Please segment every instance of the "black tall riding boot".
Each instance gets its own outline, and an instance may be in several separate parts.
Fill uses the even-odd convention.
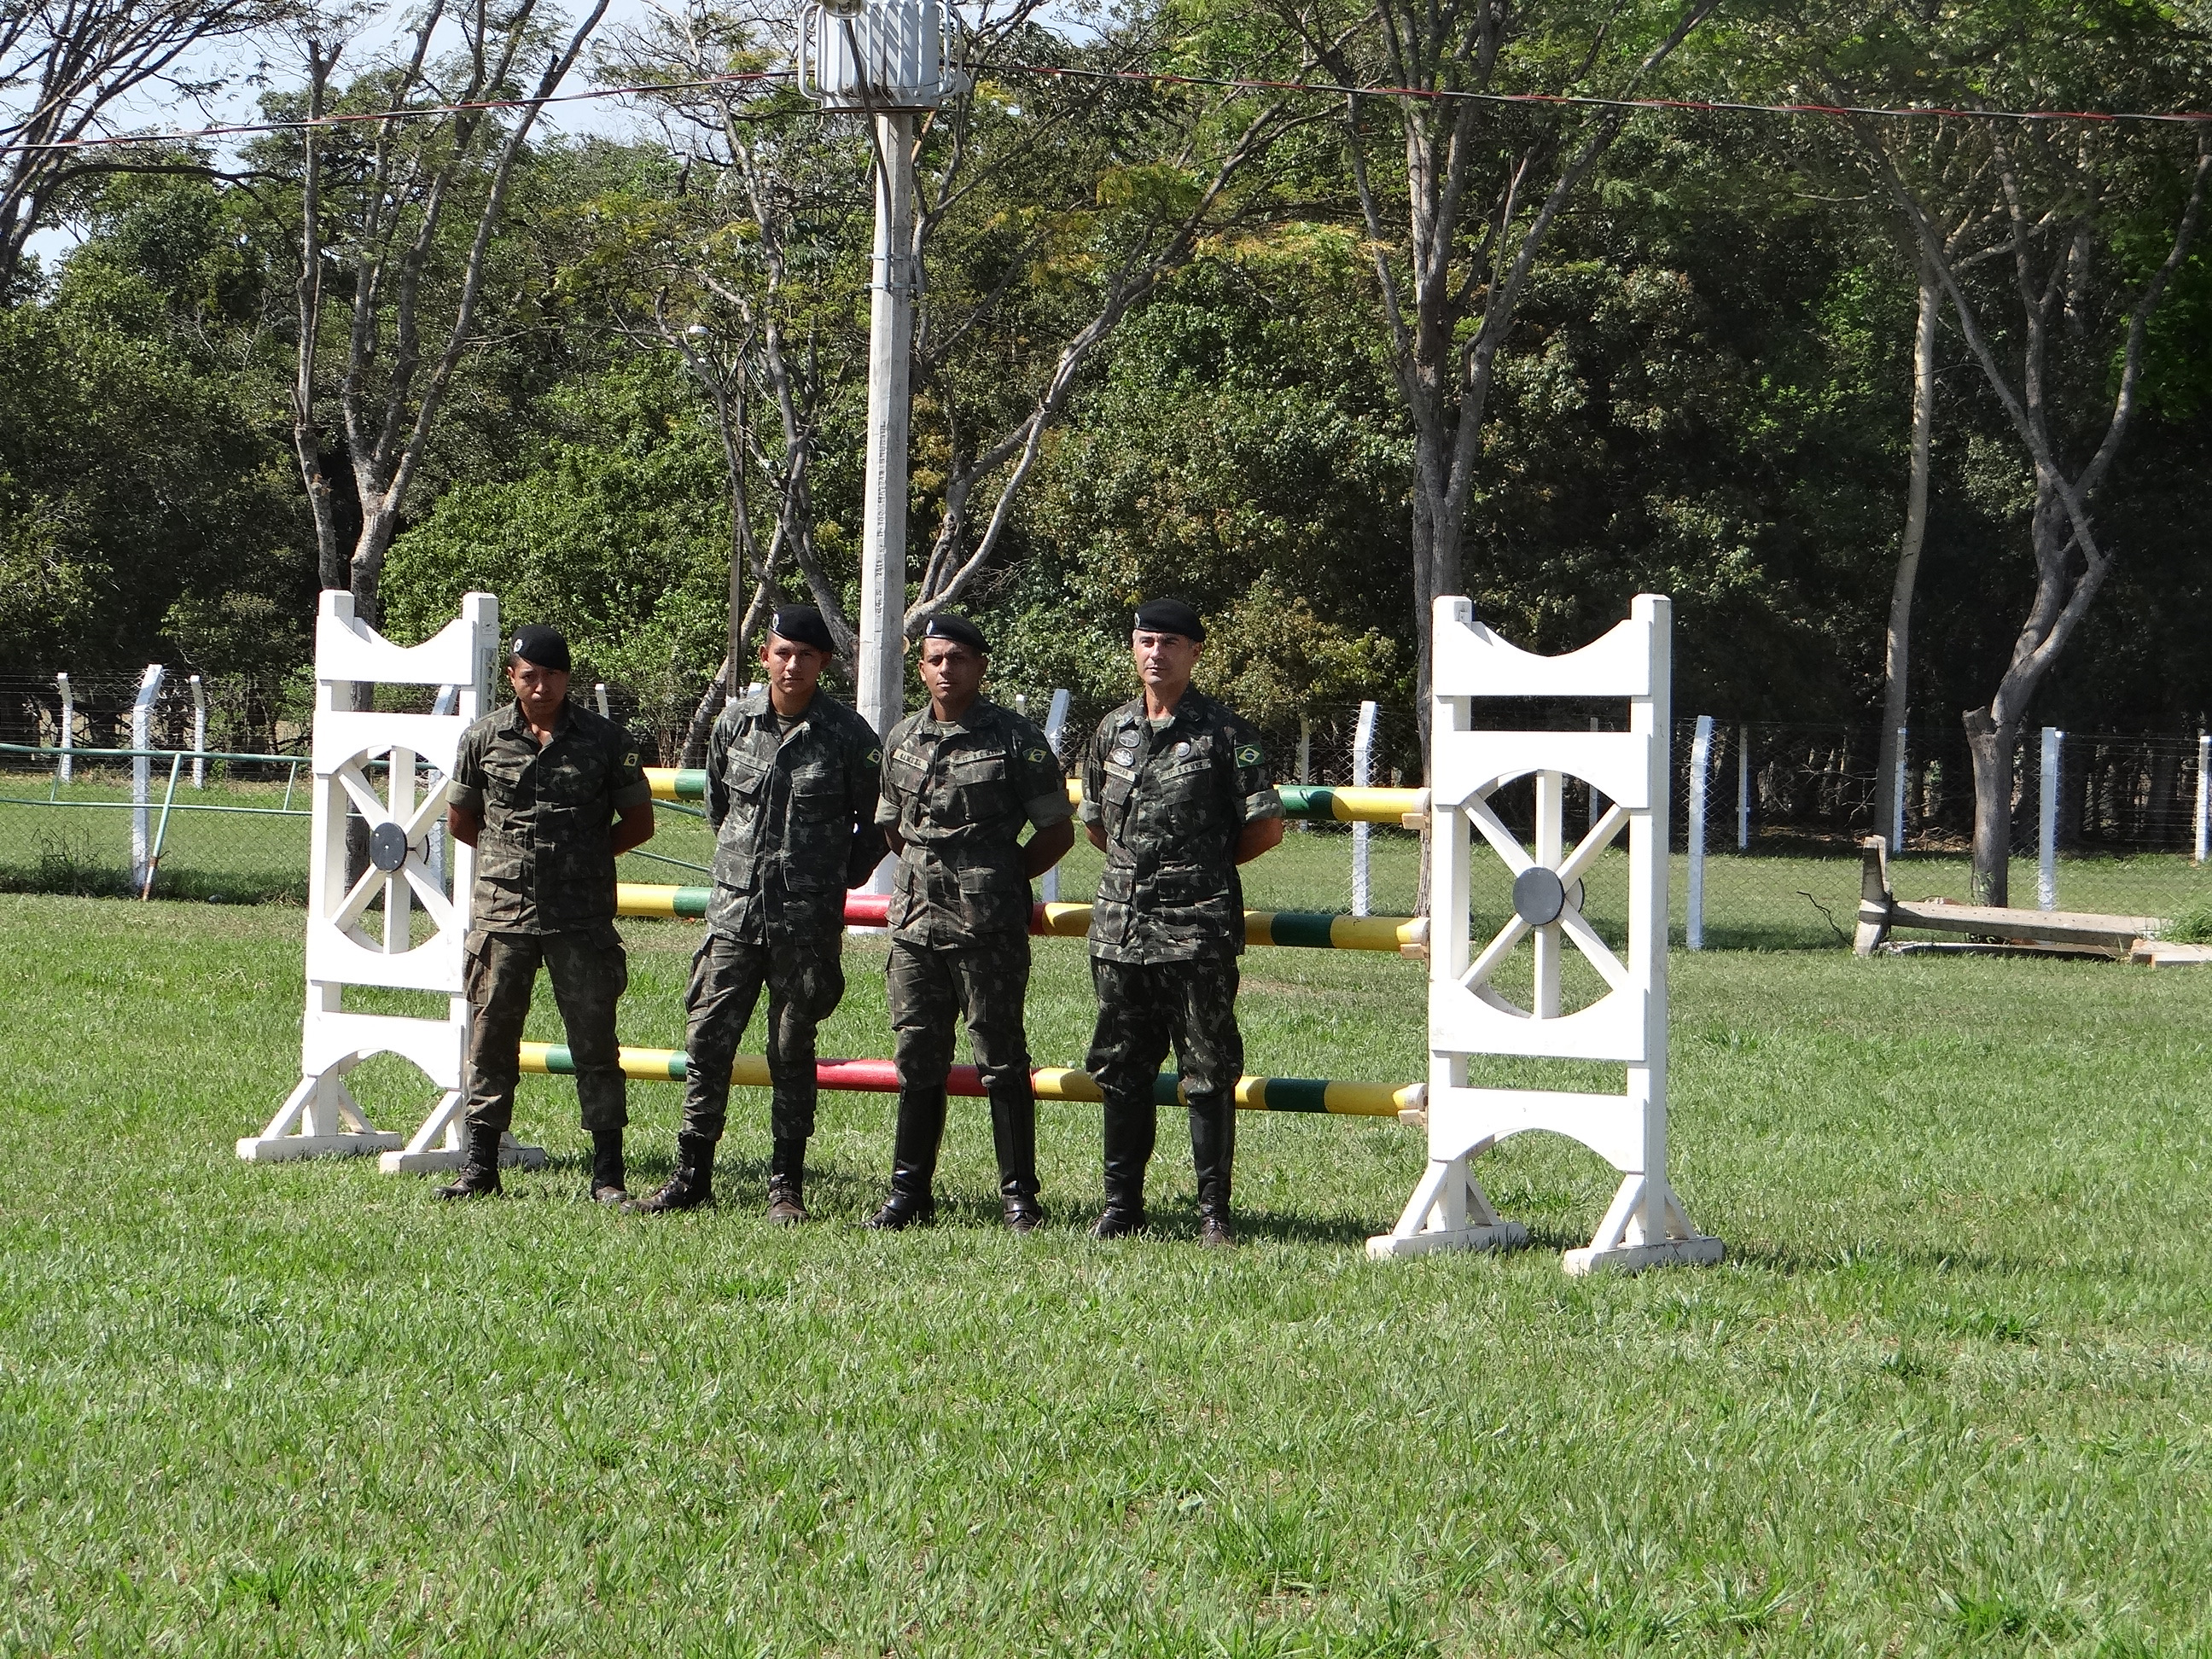
[[[501,1190],[499,1168],[501,1131],[470,1123],[465,1130],[465,1164],[456,1182],[434,1189],[434,1196],[440,1200],[453,1201],[498,1194]]]
[[[717,1137],[681,1131],[678,1137],[678,1166],[669,1182],[633,1206],[638,1212],[651,1213],[691,1210],[713,1203],[712,1176]]]
[[[1224,1247],[1235,1242],[1231,1219],[1230,1200],[1235,1139],[1235,1108],[1230,1101],[1220,1101],[1206,1109],[1193,1106],[1189,1116],[1194,1170],[1198,1191],[1201,1243]]]
[[[947,1111],[946,1089],[941,1085],[930,1087],[907,1085],[901,1089],[895,1136],[894,1164],[889,1196],[866,1224],[874,1229],[894,1230],[931,1224],[934,1218],[933,1175]]]
[[[1098,1238],[1114,1238],[1143,1231],[1147,1224],[1144,1194],[1146,1168],[1153,1149],[1156,1134],[1156,1106],[1148,1099],[1135,1101],[1109,1100],[1103,1107],[1103,1124],[1104,1207],[1091,1231]]]
[[[593,1131],[594,1151],[589,1194],[594,1202],[609,1205],[623,1205],[629,1200],[623,1148],[624,1129]]]
[[[1004,1218],[1008,1228],[1023,1234],[1032,1231],[1048,1218],[1038,1199],[1039,1185],[1036,1166],[1036,1105],[1033,1095],[1028,1087],[1018,1086],[994,1092],[990,1101],[995,1155],[1000,1176]]]
[[[804,1155],[807,1142],[805,1138],[780,1137],[774,1140],[768,1182],[768,1219],[780,1225],[793,1225],[809,1219],[803,1199]]]

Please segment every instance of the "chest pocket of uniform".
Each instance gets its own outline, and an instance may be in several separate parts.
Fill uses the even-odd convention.
[[[548,805],[561,807],[580,807],[600,799],[605,793],[607,763],[605,756],[593,748],[566,745],[550,768],[541,757],[538,769],[540,799]]]
[[[1197,833],[1208,827],[1214,796],[1214,769],[1210,757],[1196,757],[1177,763],[1157,776],[1155,785],[1160,811],[1169,830],[1178,836]]]
[[[793,771],[789,781],[793,811],[811,820],[841,815],[844,806],[844,789],[836,768],[826,761],[814,761]]]
[[[769,772],[743,754],[732,753],[729,757],[724,772],[724,786],[729,797],[733,816],[749,817],[757,810],[765,794]]]
[[[486,760],[483,766],[485,793],[488,802],[505,807],[514,807],[523,792],[524,781],[529,769],[529,763],[516,757],[501,757]]]
[[[1000,751],[962,756],[949,762],[943,770],[942,814],[950,823],[972,824],[1006,814],[1012,805],[1007,757]]]

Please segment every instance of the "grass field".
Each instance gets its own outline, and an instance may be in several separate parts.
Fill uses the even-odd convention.
[[[1595,1158],[1559,1140],[1525,1137],[1483,1160],[1485,1182],[1537,1243],[1519,1255],[1368,1263],[1359,1242],[1390,1224],[1421,1164],[1418,1136],[1395,1124],[1246,1116],[1240,1126],[1237,1253],[1200,1250],[1181,1126],[1164,1120],[1152,1240],[1089,1242],[1099,1167],[1092,1109],[1045,1108],[1046,1231],[1020,1241],[998,1229],[981,1108],[956,1109],[934,1231],[884,1239],[854,1229],[887,1170],[890,1103],[830,1096],[812,1156],[815,1225],[778,1233],[759,1217],[766,1107],[741,1095],[717,1212],[653,1221],[590,1206],[569,1086],[526,1079],[519,1124],[556,1154],[502,1201],[453,1211],[362,1163],[246,1166],[230,1155],[294,1081],[301,993],[296,909],[0,897],[0,1648],[10,1652],[1466,1655],[1630,1652],[2184,1654],[2212,1650],[2212,1163],[2203,976],[2085,963],[1715,951],[1674,958],[1675,1175],[1693,1218],[1729,1244],[1723,1267],[1570,1281],[1556,1253],[1587,1235],[1613,1183]],[[1391,958],[1276,950],[1248,957],[1243,1009],[1254,1070],[1398,1080],[1421,1074],[1419,967]],[[631,922],[633,1041],[676,1041],[690,926]],[[1030,1036],[1040,1060],[1079,1060],[1091,1010],[1078,945],[1040,942]],[[825,1053],[885,1053],[878,948],[859,939]],[[633,1085],[636,1181],[666,1171],[674,1091]],[[425,1103],[400,1066],[372,1061],[363,1090],[397,1127]],[[1310,904],[1295,848],[1255,881],[1254,902]]]

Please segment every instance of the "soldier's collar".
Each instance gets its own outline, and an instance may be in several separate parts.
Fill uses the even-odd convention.
[[[518,699],[506,704],[507,729],[510,732],[526,733],[532,729]],[[565,698],[551,729],[552,735],[557,737],[574,724],[574,704],[572,698]]]
[[[987,697],[979,694],[974,702],[959,715],[950,720],[939,720],[934,715],[927,703],[920,712],[920,724],[922,727],[942,732],[977,730],[986,723],[988,715],[997,712],[997,707]]]

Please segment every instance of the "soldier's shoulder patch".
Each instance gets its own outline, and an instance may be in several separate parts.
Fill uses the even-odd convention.
[[[1042,747],[1034,747],[1024,751],[1024,758],[1028,762],[1033,763],[1043,763],[1048,758],[1048,750]]]
[[[622,764],[626,768],[634,767],[638,764],[639,754],[637,750],[632,750],[624,753]]]
[[[865,763],[871,765],[880,765],[884,753],[880,747],[875,747],[868,750],[863,757]]]
[[[1262,751],[1258,744],[1244,744],[1237,747],[1235,752],[1235,758],[1237,764],[1249,766],[1261,763]]]

